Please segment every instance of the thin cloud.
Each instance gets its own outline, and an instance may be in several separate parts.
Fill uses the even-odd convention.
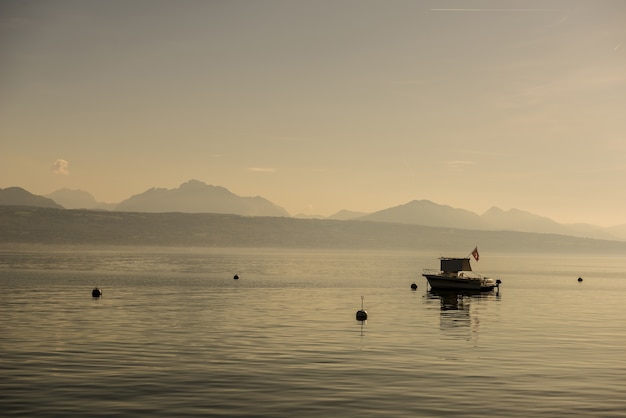
[[[270,168],[254,167],[250,167],[249,166],[248,171],[253,172],[272,173],[276,172],[277,170],[274,168]]]
[[[456,169],[462,169],[464,168],[475,164],[475,162],[466,160],[449,160],[451,161],[446,161],[445,163],[449,168]]]
[[[69,169],[69,162],[63,159],[57,159],[53,164],[52,168],[54,173],[60,175],[68,175],[70,174]]]

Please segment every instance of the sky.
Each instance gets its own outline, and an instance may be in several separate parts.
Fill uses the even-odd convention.
[[[603,226],[626,224],[626,2],[619,0],[500,0],[390,0],[242,1],[80,0],[0,1],[0,188],[18,186],[41,196],[62,188],[86,190],[101,202],[119,202],[154,187],[174,188],[191,179],[226,188],[240,196],[262,196],[292,213],[328,216],[342,210],[372,212],[422,199],[482,213],[492,207],[523,210],[564,223],[590,223]]]

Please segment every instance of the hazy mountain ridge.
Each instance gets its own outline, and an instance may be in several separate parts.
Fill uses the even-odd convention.
[[[418,224],[426,226],[441,227],[463,228],[468,229],[486,229],[486,224],[481,217],[473,212],[463,209],[454,208],[447,205],[440,205],[428,200],[415,200],[408,203],[379,211],[360,217],[357,219],[370,221],[389,222],[393,222],[411,224]]]
[[[347,249],[429,251],[440,255],[465,256],[478,244],[482,254],[508,253],[604,255],[611,254],[623,255],[626,250],[626,242],[590,239],[559,235],[502,231],[485,231],[432,227],[384,222],[301,219],[282,217],[252,217],[224,214],[158,213],[58,209],[36,207],[0,206],[0,244],[12,250],[33,248],[40,250],[42,246],[126,246],[180,247],[208,247],[221,248],[232,247],[310,249]]]
[[[54,202],[43,197],[33,195],[21,188],[0,189],[0,204],[51,207],[63,207],[67,209],[92,209],[155,213],[160,212],[211,213],[234,214],[244,216],[266,216],[291,217],[286,210],[262,197],[240,197],[223,187],[209,185],[197,180],[191,180],[174,189],[154,188],[133,196],[116,205],[97,202],[95,198],[86,191],[61,189],[46,196],[58,198]],[[370,213],[343,210],[325,219],[369,221],[488,231],[511,231],[558,234],[589,238],[615,240],[626,240],[626,224],[607,228],[586,224],[561,224],[551,219],[517,209],[503,210],[493,206],[482,215],[466,210],[438,204],[428,200],[415,200],[405,204]],[[307,218],[324,219],[320,216],[296,215],[295,218]],[[62,206],[50,206],[56,202]]]
[[[33,194],[20,187],[8,187],[10,188],[0,189],[0,205],[17,206],[32,206],[37,207],[60,208],[64,208],[53,200],[45,197]]]
[[[120,211],[153,212],[216,213],[249,216],[290,216],[286,210],[259,196],[253,197],[241,197],[220,186],[211,186],[197,180],[191,180],[174,189],[156,188],[150,189],[143,193],[134,196],[118,204],[114,210]]]
[[[626,239],[626,226],[607,228],[586,224],[561,224],[551,219],[517,209],[513,209],[506,211],[496,207],[492,207],[482,215],[469,211],[435,203],[427,200],[415,200],[408,203],[356,218],[360,220],[387,222],[396,222],[408,224],[416,224],[428,226],[481,230],[530,232],[535,233],[547,233],[599,239]]]
[[[347,210],[344,209],[328,217],[327,219],[342,220],[353,220],[367,215],[367,213]]]
[[[98,202],[93,195],[88,192],[81,190],[74,190],[63,188],[44,196],[51,199],[62,206],[67,209],[88,209],[109,210],[113,210],[116,206],[116,204],[102,202]]]

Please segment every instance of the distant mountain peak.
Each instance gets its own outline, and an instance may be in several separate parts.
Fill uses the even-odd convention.
[[[199,213],[214,213],[233,214],[247,216],[289,216],[288,212],[280,207],[259,196],[253,197],[241,197],[220,186],[212,186],[198,180],[193,179],[181,184],[177,189],[150,189],[141,194],[135,195],[119,204],[116,209],[120,211],[149,212],[176,212]]]
[[[67,209],[89,209],[110,210],[114,208],[114,204],[99,202],[95,199],[93,195],[86,191],[66,188],[61,188],[45,196],[60,204]]]
[[[63,207],[53,200],[49,198],[33,194],[20,187],[8,187],[10,188],[0,189],[0,205],[21,206],[31,206],[53,208],[63,209]]]
[[[231,192],[227,189],[223,187],[219,186],[210,185],[198,180],[193,179],[181,184],[178,188],[173,189],[171,190],[175,192],[190,193],[219,193],[223,195],[228,195],[237,196]]]
[[[505,211],[498,207],[494,206],[490,208],[483,214],[483,216],[489,214],[498,214],[505,213]]]
[[[214,186],[210,186],[203,182],[195,179],[191,179],[186,182],[182,183],[178,188],[179,189],[197,189],[207,187],[212,187]]]
[[[446,205],[441,205],[428,200],[414,200],[405,204],[386,209],[358,218],[362,220],[385,222],[391,222],[409,224],[417,224],[427,226],[456,228],[471,229],[484,229],[483,220],[476,214],[464,209],[459,209]]]
[[[328,217],[328,219],[341,220],[349,220],[359,218],[364,216],[368,214],[367,213],[347,210],[344,209]]]
[[[506,211],[496,207],[492,207],[481,216],[485,219],[489,219],[493,221],[500,219],[505,219],[510,222],[511,221],[531,221],[535,222],[539,221],[547,223],[557,224],[556,222],[548,218],[518,209],[513,208]]]

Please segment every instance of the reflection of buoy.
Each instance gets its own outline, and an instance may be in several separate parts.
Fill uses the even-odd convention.
[[[98,288],[97,287],[92,290],[92,297],[97,298],[101,296],[102,295],[102,291]]]
[[[583,280],[580,276],[578,279],[578,282],[582,282]]]
[[[233,278],[234,280],[238,280],[239,278],[239,277],[236,273]]]
[[[367,310],[366,312],[363,308],[363,302],[364,296],[361,296],[362,302],[361,310],[357,311],[356,314],[356,320],[359,321],[363,321],[367,320]]]
[[[413,290],[416,290],[418,287],[416,283],[412,283],[411,285],[411,289]]]

